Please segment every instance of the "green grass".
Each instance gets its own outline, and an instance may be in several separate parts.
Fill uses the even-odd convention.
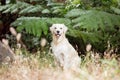
[[[13,63],[9,64],[4,64],[1,66],[0,67],[0,80],[50,80],[70,80],[119,80],[120,78],[120,62],[115,58],[117,57],[112,57],[106,58],[106,56],[103,57],[105,58],[102,58],[98,55],[93,55],[93,52],[90,52],[82,61],[80,68],[81,68],[81,72],[77,75],[75,75],[71,73],[68,71],[62,71],[59,66],[56,65],[55,62],[54,58],[52,54],[53,53],[44,52],[46,51],[41,52],[39,51],[33,54],[29,54],[26,50],[26,53],[24,50],[24,52],[18,49],[19,50],[15,50],[16,55],[15,56],[15,61]],[[23,54],[24,53],[26,54]]]

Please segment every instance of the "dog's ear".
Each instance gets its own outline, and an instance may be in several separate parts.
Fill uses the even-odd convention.
[[[67,25],[66,27],[63,23],[64,28],[64,32],[66,32],[68,30]]]
[[[50,31],[53,33],[53,25],[50,27]]]

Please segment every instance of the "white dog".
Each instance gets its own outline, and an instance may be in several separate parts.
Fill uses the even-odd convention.
[[[76,51],[68,41],[65,35],[66,31],[67,31],[67,27],[63,24],[53,24],[50,28],[50,32],[51,30],[53,40],[51,44],[52,50],[54,55],[57,60],[57,62],[61,65],[59,66],[63,67],[64,70],[71,70],[69,69],[76,70],[74,69],[79,68],[81,60],[81,58],[79,57],[77,52]]]

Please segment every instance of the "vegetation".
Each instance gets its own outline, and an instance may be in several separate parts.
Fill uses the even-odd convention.
[[[58,79],[63,78],[66,80],[70,80],[76,79],[81,80],[94,80],[98,79],[103,80],[116,80],[120,78],[120,67],[119,63],[120,43],[120,5],[120,1],[118,0],[0,0],[0,41],[4,38],[8,39],[10,47],[14,50],[15,56],[15,60],[12,64],[8,64],[4,63],[4,64],[0,66],[1,70],[0,71],[0,78],[3,80],[8,78],[9,80],[24,79],[22,80],[27,79],[31,80],[36,79],[40,80],[43,79],[48,79],[50,78],[54,80]],[[79,54],[82,58],[81,69],[81,73],[77,75],[72,75],[71,73],[67,72],[63,72],[55,63],[52,53],[50,53],[50,49],[51,35],[49,29],[50,26],[55,23],[64,23],[68,28],[67,37],[69,40],[79,53]],[[14,36],[9,29],[11,28],[9,27],[14,27],[17,32]],[[87,49],[88,44],[92,45],[92,49],[88,50]],[[20,41],[16,40],[17,38],[21,38]],[[19,36],[16,36],[18,32]],[[21,44],[22,46],[19,45]]]
[[[105,0],[94,1],[76,0],[67,0],[66,2],[62,1],[61,2],[63,3],[55,3],[58,1],[52,1],[48,0],[42,1],[43,0],[33,1],[23,1],[25,0],[21,1],[11,0],[9,2],[4,5],[1,4],[0,8],[1,16],[1,27],[5,26],[7,28],[1,28],[1,34],[4,33],[8,32],[9,26],[15,26],[19,32],[23,33],[25,30],[25,33],[29,35],[30,34],[34,36],[39,38],[46,37],[48,41],[49,39],[50,41],[49,32],[49,27],[54,23],[63,23],[69,27],[69,34],[68,34],[70,41],[73,45],[77,45],[80,50],[77,51],[82,52],[84,52],[86,44],[92,44],[95,50],[99,52],[104,52],[108,47],[106,46],[110,45],[110,49],[111,48],[117,49],[117,52],[119,52],[119,46],[120,46],[119,42],[120,36],[119,38],[120,29],[120,25],[119,20],[120,22],[119,11],[119,1],[115,0],[111,1]],[[77,38],[74,41],[70,39]],[[73,43],[77,41],[78,43],[78,40],[80,44],[76,43]],[[83,48],[79,47],[82,45]],[[28,45],[31,46],[33,45]],[[7,23],[6,21],[7,19]],[[109,45],[108,43],[109,41]]]
[[[75,80],[73,79],[82,80],[97,80],[95,79],[102,80],[116,80],[120,78],[120,66],[119,62],[115,59],[115,55],[114,57],[110,57],[109,55],[104,56],[104,58],[102,58],[98,55],[91,56],[87,57],[88,56],[84,57],[87,58],[83,60],[81,64],[81,72],[78,74],[73,74],[68,71],[63,71],[56,65],[52,63],[55,62],[52,55],[46,53],[45,52],[46,56],[40,56],[44,53],[41,53],[37,52],[37,54],[39,53],[40,55],[29,55],[24,56],[20,54],[21,52],[21,50],[17,49],[16,52],[17,53],[16,57],[16,61],[10,65],[5,64],[0,67],[0,76],[1,80],[5,80],[3,79],[10,80],[23,79],[34,80],[32,79],[39,80],[47,80],[51,79],[54,80],[58,80],[62,78],[64,80]],[[90,52],[91,54],[94,52]],[[29,54],[28,52],[27,54]],[[89,52],[88,53],[89,55]]]

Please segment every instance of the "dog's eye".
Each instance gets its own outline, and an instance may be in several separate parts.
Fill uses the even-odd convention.
[[[56,27],[53,29],[58,29]]]
[[[62,29],[62,28],[63,27],[59,28]]]

